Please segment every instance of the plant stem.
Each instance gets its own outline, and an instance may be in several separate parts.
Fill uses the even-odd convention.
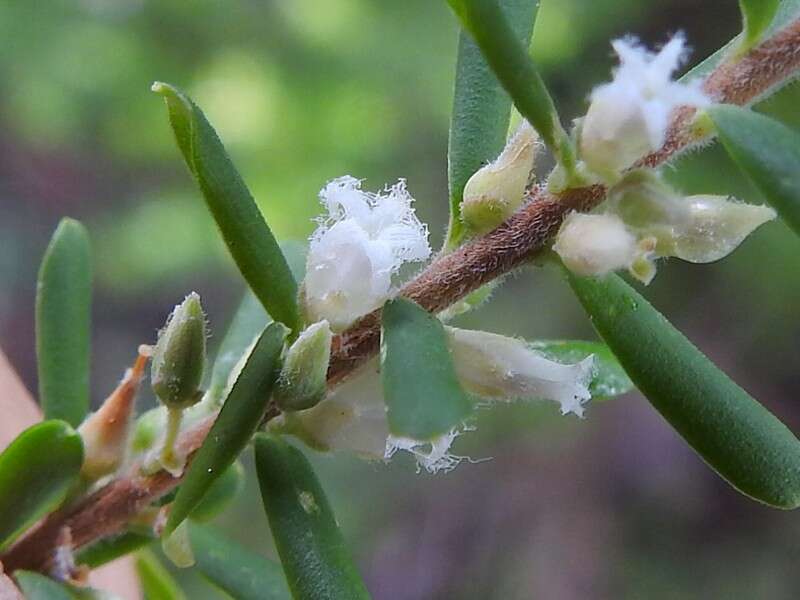
[[[169,406],[167,409],[167,418],[165,435],[162,448],[160,455],[160,462],[163,468],[176,476],[181,473],[184,463],[176,449],[176,443],[179,434],[183,416],[183,409]]]
[[[602,202],[607,190],[600,184],[552,194],[540,187],[531,190],[528,201],[519,211],[493,231],[447,254],[441,255],[421,273],[401,289],[400,294],[414,300],[431,312],[441,311],[486,283],[522,265],[543,248],[557,231],[565,215],[572,210],[588,210]],[[141,465],[135,463],[127,473],[71,507],[52,514],[0,558],[8,571],[23,568],[47,572],[59,533],[65,527],[70,528],[76,548],[121,531],[135,515],[179,484],[181,479],[163,471],[147,476],[141,474]],[[704,82],[703,89],[718,102],[746,105],[753,103],[770,90],[792,79],[800,67],[800,20],[796,20],[742,57],[720,64]],[[329,385],[334,385],[373,355],[378,350],[380,331],[380,311],[374,311],[334,338],[328,377]],[[634,165],[654,167],[700,141],[691,127],[694,111],[683,109],[674,116],[664,146]],[[177,440],[178,451],[189,461],[205,439],[214,419],[214,414],[184,433]],[[270,402],[266,420],[280,413]]]

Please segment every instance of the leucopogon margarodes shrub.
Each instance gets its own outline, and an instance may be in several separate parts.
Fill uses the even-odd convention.
[[[734,488],[761,503],[788,510],[800,506],[800,442],[786,426],[724,374],[637,291],[655,278],[659,261],[672,258],[700,264],[723,259],[766,222],[779,217],[800,234],[800,135],[751,108],[795,78],[800,68],[800,2],[741,0],[744,31],[718,52],[678,78],[690,58],[686,39],[679,32],[653,51],[630,36],[611,42],[618,61],[609,81],[588,91],[588,110],[567,129],[527,51],[536,11],[536,0],[448,0],[461,25],[449,147],[450,222],[444,247],[435,252],[415,210],[413,176],[378,189],[349,174],[323,184],[317,228],[304,248],[278,244],[202,109],[174,86],[156,82],[151,89],[164,98],[177,146],[249,289],[204,377],[209,328],[198,293],[192,292],[174,308],[156,340],[142,346],[118,386],[96,412],[88,414],[88,361],[91,273],[88,234],[78,221],[63,219],[42,259],[36,306],[40,394],[45,420],[22,433],[0,456],[0,560],[11,577],[2,584],[33,598],[78,597],[88,570],[134,551],[143,585],[174,591],[174,584],[146,546],[159,539],[166,555],[179,567],[194,567],[235,598],[368,598],[325,495],[298,444],[327,452],[350,452],[374,462],[388,461],[399,452],[411,453],[420,469],[443,473],[461,464],[457,438],[473,430],[476,411],[500,402],[551,401],[568,418],[591,418],[594,402],[638,388],[699,456]],[[534,264],[560,268],[603,341],[527,340],[449,326],[449,319],[486,301],[507,274]],[[769,203],[763,206],[720,195],[686,195],[663,179],[662,166],[691,148],[717,140]],[[243,472],[236,459],[250,445],[281,565],[242,549],[203,524],[225,507],[241,488]],[[137,415],[135,399],[148,365],[159,407]],[[556,161],[548,177],[537,179],[535,167],[546,152]]]

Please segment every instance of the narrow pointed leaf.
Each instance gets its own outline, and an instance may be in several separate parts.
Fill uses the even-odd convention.
[[[62,419],[74,426],[79,425],[87,413],[89,405],[89,365],[90,343],[91,276],[90,249],[88,234],[82,224],[72,219],[64,218],[60,223],[52,237],[40,266],[36,300],[36,340],[40,402],[46,419]]]
[[[346,598],[353,600],[370,598],[368,593],[353,563],[326,497],[309,463],[300,451],[275,436],[259,433],[255,439],[255,451],[256,465],[264,506],[289,587],[295,600],[309,600]]]
[[[132,531],[127,531],[116,536],[104,538],[79,550],[76,555],[76,563],[85,565],[92,569],[96,568],[146,546],[155,540],[154,536]]]
[[[447,245],[452,249],[459,243],[464,233],[460,215],[460,208],[464,187],[469,178],[483,165],[496,158],[505,145],[512,101],[497,79],[470,35],[463,30],[459,33],[454,95],[448,149],[448,175],[450,202],[450,221]],[[505,14],[518,39],[525,47],[529,45],[539,0],[506,0],[501,4]]]
[[[184,600],[186,597],[172,576],[166,568],[158,559],[152,551],[142,550],[137,555],[135,561],[135,568],[141,584],[145,600]]]
[[[720,370],[640,295],[616,275],[601,278],[579,278],[569,274],[569,282],[592,320],[594,326],[617,357],[635,384],[662,415],[713,469],[741,492],[759,501],[776,507],[790,509],[800,505],[800,442],[789,429]]]
[[[14,572],[14,577],[26,600],[76,600],[80,597],[69,587],[37,572],[19,570]]]
[[[423,441],[429,441],[447,433],[462,423],[472,413],[472,402],[459,384],[447,343],[447,337],[441,322],[414,302],[400,297],[386,303],[382,312],[381,359],[381,376],[390,430],[393,435]]]
[[[573,166],[574,157],[570,141],[562,126],[553,101],[526,48],[512,29],[496,0],[447,0],[460,19],[463,27],[469,32],[496,76],[511,97],[518,111],[529,121],[561,163],[569,168]]]
[[[213,404],[220,402],[227,385],[232,370],[264,329],[272,320],[251,290],[247,289],[222,340],[215,359],[207,394],[211,396]],[[280,244],[285,257],[296,280],[302,280],[305,269],[306,246],[300,242],[288,241]]]
[[[245,474],[243,466],[236,460],[232,465],[225,469],[221,476],[215,480],[206,493],[190,514],[190,519],[197,522],[207,522],[216,517],[232,503],[243,489],[245,481]]]
[[[213,396],[215,404],[222,401],[224,392],[227,387],[231,372],[264,329],[272,320],[252,291],[248,289],[240,303],[222,341],[213,366],[211,379],[207,393]]]
[[[265,412],[280,366],[280,357],[286,333],[285,328],[279,323],[272,323],[265,330],[256,343],[203,444],[192,461],[173,503],[164,534],[169,535],[192,511],[201,501],[213,482],[232,464],[244,448],[256,430]]]
[[[739,51],[743,52],[749,49],[759,41],[762,35],[768,28],[779,6],[779,0],[739,0],[740,9],[742,14],[744,26],[742,44]]]
[[[162,83],[155,83],[152,89],[163,96],[167,104],[170,120],[177,143],[190,170],[196,178],[207,205],[219,228],[223,238],[240,271],[253,291],[272,317],[283,323],[293,331],[299,328],[300,320],[297,302],[297,285],[285,258],[246,185],[228,156],[222,143],[200,109],[185,95],[173,87]]]
[[[633,389],[634,385],[608,346],[600,342],[573,340],[537,340],[530,343],[531,348],[535,349],[553,360],[567,364],[577,363],[591,355],[595,358],[593,375],[589,385],[592,400],[600,400],[607,399],[627,393]]]
[[[83,459],[83,446],[79,434],[68,424],[62,421],[51,420],[34,425],[21,433],[0,455],[0,548],[5,547],[20,534],[42,517],[58,507],[77,483]]]
[[[800,236],[800,134],[770,118],[740,107],[722,105],[709,108],[709,113],[716,126],[722,144],[735,163],[756,186],[781,217],[796,232]]]
[[[192,524],[190,528],[190,537],[195,555],[197,569],[211,582],[233,597],[239,600],[287,600],[291,598],[284,574],[279,565],[224,538],[212,529]]]

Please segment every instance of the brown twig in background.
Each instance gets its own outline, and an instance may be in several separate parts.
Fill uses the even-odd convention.
[[[554,195],[540,187],[532,190],[527,203],[508,220],[490,233],[438,258],[400,290],[400,294],[414,300],[431,312],[443,310],[486,283],[519,267],[544,248],[557,231],[565,215],[572,210],[588,210],[602,202],[607,190],[602,185],[593,185]],[[46,571],[59,530],[65,526],[70,528],[77,547],[123,530],[127,522],[143,508],[175,487],[181,481],[163,471],[151,476],[141,476],[135,464],[128,475],[121,477],[83,500],[76,506],[51,515],[39,527],[9,550],[2,558],[8,569],[25,568]],[[704,82],[703,89],[718,102],[746,105],[755,101],[767,91],[792,78],[800,67],[800,19],[734,62],[722,62]],[[372,356],[378,350],[380,331],[380,311],[375,311],[363,317],[346,331],[335,338],[327,381],[335,384]],[[690,128],[694,110],[681,110],[675,114],[663,148],[640,160],[637,165],[655,167],[700,140]],[[181,450],[190,456],[202,443],[213,421],[212,416],[181,435],[179,446]]]

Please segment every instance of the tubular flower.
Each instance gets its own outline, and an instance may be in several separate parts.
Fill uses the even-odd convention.
[[[611,45],[621,61],[611,82],[596,87],[591,94],[589,109],[581,125],[580,144],[581,156],[589,168],[599,175],[612,179],[639,158],[661,147],[664,143],[670,114],[678,106],[702,107],[709,104],[709,100],[699,88],[699,81],[686,84],[671,80],[686,54],[685,41],[682,35],[676,35],[657,53],[649,52],[631,39],[616,39]]]
[[[424,261],[431,254],[427,227],[419,221],[412,206],[413,199],[409,194],[403,180],[379,193],[362,192],[360,180],[347,176],[330,181],[320,193],[320,199],[328,214],[320,220],[319,226],[311,237],[303,293],[304,306],[309,322],[327,319],[333,331],[341,331],[361,316],[377,308],[392,294],[392,277],[405,262]]]
[[[457,375],[465,389],[481,397],[492,399],[542,399],[554,401],[560,404],[562,414],[573,413],[582,417],[584,410],[583,404],[591,398],[588,387],[594,371],[594,357],[590,356],[575,364],[564,364],[550,360],[521,340],[488,332],[447,327],[449,342]]]
[[[462,432],[471,430],[466,423],[433,440],[419,440],[391,435],[383,395],[378,360],[374,359],[330,392],[322,402],[308,410],[282,414],[271,421],[269,427],[277,431],[293,434],[311,446],[323,450],[347,450],[367,459],[388,461],[399,449],[411,453],[420,467],[430,472],[449,471],[467,458],[449,453],[452,442]],[[594,372],[594,357],[590,356],[576,364],[563,364],[546,358],[520,340],[482,331],[472,331],[447,327],[448,341],[460,383],[468,391],[489,400],[540,399],[559,402],[562,414],[573,413],[582,417],[585,403],[590,397],[588,386]]]

